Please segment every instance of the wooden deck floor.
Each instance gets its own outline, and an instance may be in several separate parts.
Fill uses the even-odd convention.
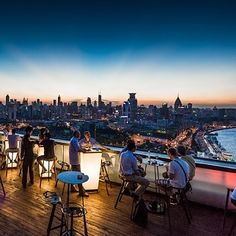
[[[5,171],[1,170],[1,173],[6,192],[6,197],[2,198],[2,191],[0,194],[0,235],[25,235],[29,236],[40,235],[46,235],[47,226],[52,206],[44,201],[43,194],[46,190],[55,191],[61,194],[62,184],[60,183],[56,189],[54,188],[55,180],[53,179],[49,181],[43,180],[41,190],[39,187],[39,179],[36,175],[34,185],[23,190],[21,184],[21,179],[18,175],[18,170],[7,171],[9,176],[5,177]],[[115,210],[114,203],[119,190],[119,186],[114,186],[110,191],[110,197],[106,193],[104,183],[100,183],[99,193],[91,193],[89,197],[85,199],[85,206],[87,210],[87,220],[88,234],[96,236],[103,235],[136,235],[169,235],[168,223],[166,215],[161,215],[149,214],[149,222],[147,228],[143,229],[132,222],[129,218],[131,206],[131,197],[124,196],[122,201]],[[226,235],[233,221],[234,214],[228,217],[224,234],[222,234],[221,230],[223,215],[223,211],[195,204],[191,204],[191,208],[193,216],[192,224],[189,226],[181,208],[176,207],[171,210],[171,215],[173,231],[173,235],[192,235],[197,236],[210,235]],[[78,203],[79,199],[76,193],[71,193],[71,200]],[[83,232],[83,226],[78,219],[75,226]],[[59,235],[59,231],[55,231],[50,235]],[[150,193],[145,195],[148,198],[152,197]],[[66,197],[64,193],[63,199]]]

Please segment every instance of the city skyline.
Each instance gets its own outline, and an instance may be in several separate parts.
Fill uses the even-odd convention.
[[[136,92],[139,104],[146,104],[160,105],[165,102],[172,106],[178,94],[185,105],[190,102],[195,106],[211,106],[236,107],[236,18],[234,11],[236,5],[235,1],[178,1],[130,1],[103,1],[73,2],[57,1],[57,4],[44,2],[18,3],[11,4],[1,3],[0,12],[0,27],[1,31],[0,46],[0,77],[1,87],[0,100],[4,102],[6,94],[18,100],[29,97],[30,101],[40,98],[43,102],[50,102],[60,94],[65,103],[75,100],[85,100],[88,96],[95,100],[100,90],[104,99],[121,103],[127,99],[129,92]]]

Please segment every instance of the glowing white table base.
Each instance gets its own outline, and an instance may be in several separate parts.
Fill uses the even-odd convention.
[[[92,151],[94,150],[86,152],[81,152],[77,155],[79,155],[79,161],[82,174],[83,173],[89,176],[89,180],[85,183],[84,182],[83,186],[85,189],[86,190],[98,190],[99,181],[101,164],[102,154],[102,152],[100,151]]]

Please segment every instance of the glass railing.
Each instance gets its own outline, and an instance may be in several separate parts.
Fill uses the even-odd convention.
[[[197,167],[196,170],[196,175],[192,181],[193,191],[189,196],[190,200],[205,204],[222,208],[224,207],[224,204],[227,187],[232,188],[236,187],[236,163],[225,162],[221,161],[198,158],[195,159]],[[111,182],[120,183],[121,181],[119,178],[119,154],[120,148],[109,146],[111,150],[110,152],[103,152],[101,157],[105,160],[108,160],[112,163],[107,168]],[[55,154],[58,160],[64,161],[69,163],[69,141],[62,140],[58,139],[54,139],[55,143]],[[167,169],[162,165],[159,166],[155,164],[154,165],[148,164],[149,165],[142,164],[145,169],[147,174],[146,178],[152,181],[150,190],[155,191],[154,185],[155,175],[155,168],[157,168],[158,178],[162,178],[162,173]],[[135,154],[143,156],[143,160],[150,157],[151,160],[160,160],[165,162],[170,161],[166,154],[159,154],[152,152],[148,152],[137,150]],[[33,137],[31,138],[37,139],[37,137]]]

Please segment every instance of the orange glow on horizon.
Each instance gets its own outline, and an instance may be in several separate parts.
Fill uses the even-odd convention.
[[[183,104],[183,105],[187,105],[188,103],[192,103],[194,108],[200,106],[198,107],[210,106],[208,107],[219,106],[224,107],[224,106],[228,107],[233,106],[231,107],[236,107],[236,99],[232,99],[228,98],[223,101],[219,98],[220,99],[208,99],[208,98],[204,100],[204,98],[200,99],[184,99],[179,96]],[[160,106],[164,103],[166,103],[170,106],[172,105],[173,107],[176,97],[174,97],[170,99],[145,99],[139,98],[136,94],[136,97],[138,101],[138,105],[144,105],[146,106],[151,105],[155,105]],[[39,98],[43,103],[44,104],[52,104],[54,99],[55,100],[57,101],[57,97],[54,98],[36,97],[25,96],[26,99],[28,99],[29,103],[35,101]],[[129,96],[128,94],[126,97],[118,98],[119,97],[113,98],[107,98],[103,96],[102,95],[102,99],[106,102],[110,101],[114,104],[116,105],[117,104],[121,105],[125,100],[126,102]],[[87,97],[79,98],[72,98],[64,97],[61,95],[61,101],[64,102],[69,103],[75,101],[79,104],[83,103],[84,104],[86,103]],[[9,94],[11,98],[16,99],[21,102],[23,101],[23,97],[14,97],[13,95]],[[4,105],[5,103],[5,97],[1,97],[0,100]],[[98,100],[98,98],[96,97],[91,97],[92,101]]]

